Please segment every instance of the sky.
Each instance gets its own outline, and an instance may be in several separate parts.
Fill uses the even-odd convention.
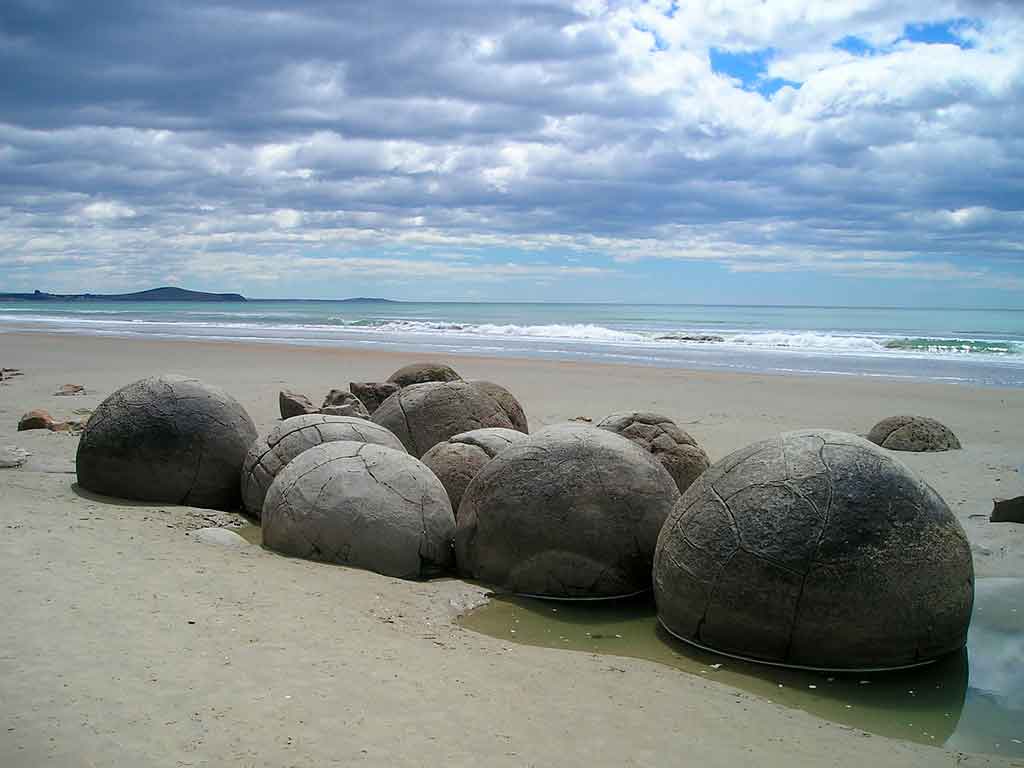
[[[0,14],[0,291],[117,292],[169,284],[262,297],[441,299],[1024,307],[1024,2],[987,0],[650,0],[411,0],[405,1],[269,0],[3,0]]]

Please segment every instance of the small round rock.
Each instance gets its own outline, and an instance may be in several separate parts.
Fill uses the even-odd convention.
[[[683,495],[660,534],[654,561],[654,586],[659,620],[673,635],[711,650],[770,663],[833,670],[869,670],[918,665],[964,647],[973,604],[974,580],[971,549],[962,527],[940,496],[897,459],[861,437],[828,430],[807,430],[787,433],[734,452],[708,469]]]
[[[446,490],[457,518],[460,503],[466,487],[484,465],[504,450],[525,439],[526,435],[517,430],[504,428],[485,428],[458,434],[433,447],[423,455],[422,461],[439,478]]]
[[[411,455],[419,458],[431,448],[457,434],[477,429],[492,427],[513,428],[512,422],[497,401],[469,381],[431,382],[407,385],[390,397],[375,411],[371,420],[393,432],[401,441]]]
[[[508,448],[485,465],[467,487],[461,500],[455,542],[459,573],[520,594],[566,599],[618,598],[650,589],[652,556],[659,531],[680,494],[667,470],[632,442],[605,430],[579,425],[556,425],[539,431]]]
[[[429,382],[442,382],[461,381],[462,377],[449,366],[434,362],[420,362],[407,365],[397,370],[388,378],[388,382],[394,383],[400,387]]]
[[[399,578],[414,579],[426,578],[447,571],[452,563],[451,541],[455,523],[448,497],[439,480],[422,463],[403,452],[373,444],[343,441],[327,443],[307,450],[291,462],[275,479],[265,499],[262,524],[264,545],[280,553],[308,559],[358,567]]]
[[[879,446],[896,451],[921,452],[936,452],[961,449],[961,445],[955,434],[942,423],[929,417],[919,416],[902,415],[886,418],[879,422],[870,430],[867,439]]]
[[[75,459],[79,485],[92,492],[122,498],[221,509],[235,509],[239,500],[240,472],[246,452],[258,434],[245,409],[225,391],[192,378],[169,375],[139,380],[113,393],[97,407],[84,428]]]
[[[299,454],[324,442],[347,441],[377,444],[404,452],[404,447],[395,435],[386,429],[359,417],[308,414],[289,418],[276,425],[268,435],[253,442],[244,459],[241,476],[241,493],[245,511],[259,520],[267,492],[276,475]]]
[[[667,416],[651,412],[629,411],[612,414],[595,426],[608,430],[629,439],[653,455],[665,468],[673,478],[681,492],[685,491],[699,475],[710,466],[708,456],[692,437]]]

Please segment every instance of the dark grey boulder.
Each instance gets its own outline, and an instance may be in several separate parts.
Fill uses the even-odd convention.
[[[241,494],[245,510],[259,520],[267,491],[277,474],[296,457],[308,449],[327,442],[345,441],[375,444],[405,452],[402,443],[387,429],[361,418],[320,414],[308,414],[287,419],[276,425],[266,438],[260,438],[253,442],[244,459],[241,476]]]
[[[608,431],[586,426],[565,424],[546,428],[498,454],[480,470],[462,495],[455,538],[456,557],[459,573],[517,593],[564,599],[611,598],[637,593],[651,587],[651,563],[658,532],[680,494],[672,478],[650,455],[631,442]]]
[[[512,423],[500,405],[491,397],[468,381],[431,382],[406,386],[386,400],[372,416],[372,421],[392,431],[401,441],[411,455],[419,458],[435,445],[459,433],[487,427],[512,428]]]
[[[280,472],[268,491],[263,511],[263,541],[266,547],[287,555],[363,568],[391,576],[410,579],[426,578],[448,570],[452,563],[451,541],[454,529],[454,518],[446,492],[438,479],[419,461],[405,453],[377,445],[342,441],[324,444],[305,451]]]
[[[886,418],[879,422],[870,430],[867,440],[890,450],[916,452],[933,452],[960,449],[961,445],[955,434],[946,426],[934,419],[928,417],[903,415]]]
[[[332,389],[325,398],[319,413],[338,416],[350,416],[369,420],[370,415],[363,403],[353,394],[344,390]]]
[[[434,446],[422,456],[422,461],[440,479],[448,494],[454,512],[458,515],[459,506],[466,487],[486,463],[503,451],[526,438],[524,433],[515,429],[499,428],[485,428],[458,434]]]
[[[350,390],[364,405],[371,415],[375,412],[381,403],[401,388],[398,384],[391,382],[350,382],[349,386]]]
[[[598,428],[609,430],[632,441],[653,455],[672,476],[681,492],[685,491],[699,475],[709,467],[710,463],[706,454],[691,436],[665,415],[650,412],[631,411],[612,414],[597,424]]]
[[[496,401],[509,419],[515,430],[524,433],[528,433],[529,429],[527,417],[520,403],[511,392],[502,386],[493,382],[485,380],[471,380],[472,384]]]
[[[734,452],[711,467],[683,495],[660,534],[654,564],[654,585],[659,621],[681,639],[721,652],[773,663],[828,669],[893,668],[923,663],[963,648],[971,615],[974,577],[970,545],[959,523],[939,495],[898,460],[859,436],[824,430],[790,432]]]
[[[296,416],[319,412],[316,406],[304,395],[292,392],[287,390],[279,391],[279,410],[282,419],[287,419]]]
[[[76,456],[78,483],[88,490],[105,495],[131,499],[230,510],[238,505],[241,464],[258,431],[243,407],[223,390],[188,377],[164,376],[140,380],[113,393],[96,408],[82,434]]]
[[[429,382],[442,382],[461,381],[462,377],[447,365],[431,362],[418,362],[403,367],[394,372],[387,380],[401,387]]]
[[[1019,496],[1007,499],[993,499],[993,510],[990,516],[990,522],[1001,522],[1024,523],[1024,496]]]

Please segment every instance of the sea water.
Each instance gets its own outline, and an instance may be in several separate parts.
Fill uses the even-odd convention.
[[[27,330],[106,336],[279,343],[397,350],[424,355],[463,354],[612,362],[698,369],[900,378],[1010,387],[1024,386],[1024,309],[974,309],[535,303],[498,303],[252,300],[245,302],[0,301],[0,331]]]

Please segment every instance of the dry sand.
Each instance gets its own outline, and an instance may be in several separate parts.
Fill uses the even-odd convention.
[[[166,371],[194,375],[232,391],[265,432],[277,417],[277,391],[284,386],[317,397],[352,380],[379,380],[416,355],[261,345],[140,341],[33,334],[0,334],[0,366],[20,368],[25,374],[0,386],[0,446],[15,445],[33,452],[25,467],[0,471],[0,766],[269,766],[483,764],[491,766],[698,765],[828,766],[1009,765],[999,758],[961,755],[864,734],[650,662],[516,646],[458,628],[452,618],[481,600],[484,590],[452,580],[413,584],[349,569],[287,559],[256,548],[227,550],[190,539],[188,530],[235,521],[232,515],[182,507],[119,504],[75,492],[73,468],[76,437],[43,431],[15,433],[17,418],[30,408],[45,407],[58,419],[73,418],[75,408],[93,408],[114,389],[137,378]],[[966,447],[961,452],[901,456],[943,494],[969,533],[979,576],[1024,575],[1024,526],[987,523],[993,496],[1024,495],[1024,392],[841,377],[774,377],[506,359],[446,359],[466,377],[496,379],[519,395],[534,428],[581,415],[598,420],[614,410],[646,408],[672,415],[705,446],[713,460],[754,440],[794,427],[832,427],[864,434],[880,417],[900,413],[930,414],[952,427]],[[65,382],[86,385],[85,397],[53,396]]]

